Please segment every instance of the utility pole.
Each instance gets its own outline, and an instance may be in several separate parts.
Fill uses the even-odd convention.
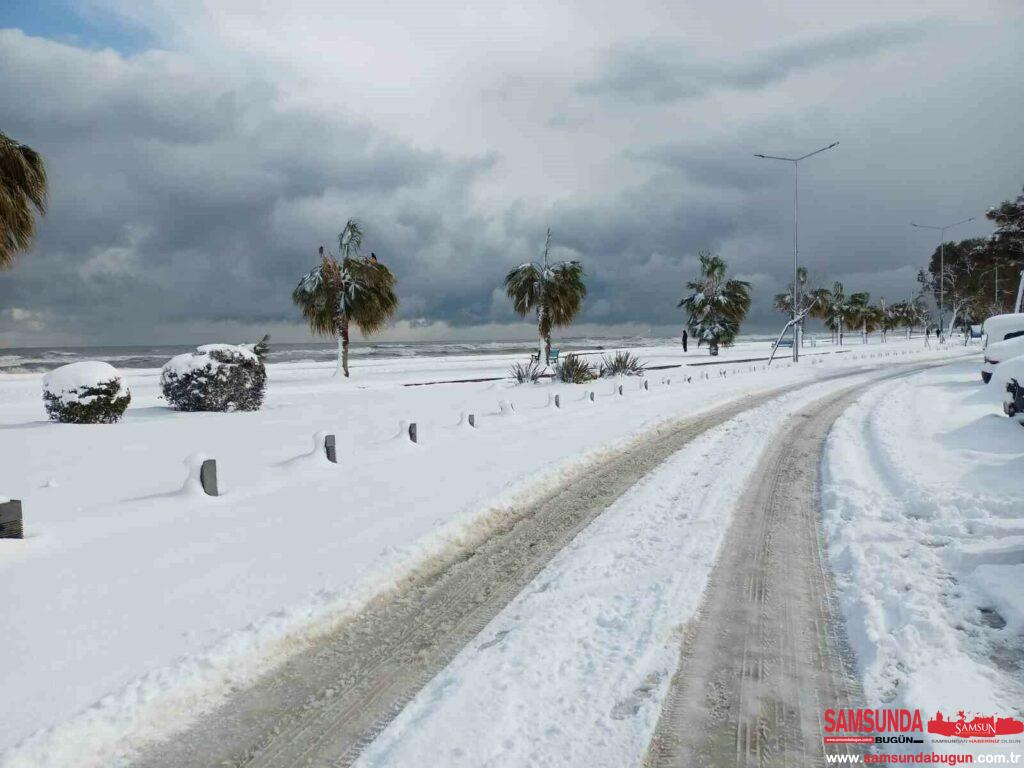
[[[831,149],[839,145],[837,141],[825,147],[796,158],[769,155],[757,153],[755,157],[792,163],[794,167],[794,221],[793,225],[794,239],[793,288],[792,324],[793,328],[793,353],[792,358],[795,363],[799,360],[800,332],[800,325],[796,321],[799,314],[798,243],[798,196],[799,162],[803,160]]]

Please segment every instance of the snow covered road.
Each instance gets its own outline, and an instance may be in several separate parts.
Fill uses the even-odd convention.
[[[135,764],[139,766],[177,768],[225,763],[258,767],[347,764],[431,678],[471,641],[470,653],[502,644],[509,630],[483,631],[488,622],[540,573],[543,567],[623,493],[636,496],[634,484],[698,436],[754,409],[765,397],[747,397],[665,426],[594,464],[536,504],[508,512],[498,531],[466,556],[459,554],[453,562],[438,561],[436,569],[378,601],[341,629],[238,696],[184,734],[159,745]],[[659,505],[666,514],[679,493],[670,493],[664,480],[649,485],[645,497],[665,496]],[[508,684],[508,670],[488,671],[483,676],[502,687]],[[806,387],[792,384],[770,393],[769,397]],[[545,640],[533,632],[527,632],[531,642]],[[556,618],[553,629],[566,630]],[[478,758],[467,753],[468,766]],[[630,558],[636,553],[622,552],[618,556]],[[435,764],[451,764],[449,756]]]
[[[629,766],[642,762],[678,659],[680,629],[693,617],[744,488],[753,481],[754,499],[766,501],[759,509],[740,506],[743,523],[732,527],[729,546],[720,566],[726,588],[711,594],[722,615],[709,617],[698,651],[737,667],[775,650],[786,655],[787,669],[831,671],[832,657],[813,661],[806,647],[817,640],[804,634],[808,621],[821,620],[819,632],[827,631],[818,599],[823,598],[815,498],[817,458],[828,426],[852,396],[847,390],[879,377],[864,374],[802,388],[742,413],[695,439],[622,496],[571,543],[414,700],[363,754],[359,768],[410,768],[423,765],[466,766]],[[791,727],[794,712],[811,719],[821,714],[810,705],[814,692],[835,681],[827,673],[816,679],[783,673],[778,676],[789,708],[780,726]],[[732,718],[726,752],[739,766],[748,764],[743,747],[737,752],[736,709],[741,726],[757,700],[748,702],[726,681],[715,717]],[[771,623],[782,627],[781,647],[756,633],[766,625],[731,623],[732,610],[746,611],[771,589]],[[724,765],[719,751],[708,757],[701,749],[678,756],[667,750],[664,765]],[[767,447],[781,445],[779,430],[785,425],[797,449],[758,465]],[[806,727],[791,758],[815,742],[820,755],[820,729]],[[748,577],[757,569],[771,574],[762,591],[751,598]],[[662,727],[701,734],[708,724],[680,722],[668,717]],[[804,529],[783,545],[777,543],[796,516]],[[711,675],[690,677],[698,691],[715,690]],[[778,493],[780,476],[795,482],[793,496]],[[818,591],[781,590],[784,580],[803,587],[818,584]],[[765,552],[763,542],[769,534],[778,545]],[[778,741],[783,728],[770,728],[770,738]],[[797,615],[800,608],[811,609],[806,617]],[[793,690],[813,682],[802,694]],[[831,408],[816,402],[825,396]],[[735,627],[748,625],[751,635]]]

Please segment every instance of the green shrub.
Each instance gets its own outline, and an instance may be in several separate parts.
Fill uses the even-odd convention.
[[[118,371],[108,364],[100,362],[79,362],[60,367],[47,374],[43,381],[43,392],[44,406],[51,421],[63,423],[88,424],[112,424],[119,420],[131,401],[130,391],[125,387]]]
[[[597,373],[592,365],[580,356],[575,354],[569,354],[556,366],[555,373],[558,379],[563,382],[576,384],[585,383],[597,378]]]
[[[599,373],[600,377],[612,377],[621,375],[632,376],[642,376],[645,372],[645,366],[635,355],[624,351],[618,351],[611,357],[603,356]]]
[[[518,384],[529,383],[536,383],[544,371],[538,361],[533,360],[528,363],[516,363],[510,369],[509,374]]]
[[[176,356],[166,363],[161,372],[161,385],[164,397],[174,408],[184,411],[255,411],[261,407],[265,392],[266,382],[265,366],[254,351],[244,347],[222,344],[200,346],[196,352]]]

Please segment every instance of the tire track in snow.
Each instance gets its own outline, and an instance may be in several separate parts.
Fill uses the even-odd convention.
[[[224,705],[181,734],[148,750],[133,764],[150,768],[202,766],[349,766],[365,746],[398,714],[409,700],[498,614],[582,529],[643,476],[696,437],[767,400],[832,379],[863,375],[859,368],[745,397],[696,415],[690,415],[648,433],[614,455],[595,462],[590,469],[515,515],[507,528],[470,550],[376,599],[352,619],[245,690],[235,693]]]
[[[850,672],[850,657],[822,548],[819,471],[825,439],[834,421],[864,390],[859,386],[844,389],[799,411],[772,443],[760,463],[753,482],[739,502],[698,615],[688,624],[679,662],[645,761],[648,768],[687,767],[701,765],[750,767],[824,764],[821,718],[826,707],[844,708],[861,698],[860,687]],[[909,375],[932,366],[923,366],[879,378]],[[829,748],[833,752],[847,751],[847,747]]]

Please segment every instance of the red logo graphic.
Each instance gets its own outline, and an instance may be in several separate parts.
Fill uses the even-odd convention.
[[[977,716],[968,721],[965,714],[962,710],[958,712],[958,720],[946,720],[940,710],[927,724],[927,732],[949,737],[970,738],[989,738],[997,736],[1020,734],[1024,731],[1024,722],[1011,717],[999,718],[992,716],[985,717]]]

